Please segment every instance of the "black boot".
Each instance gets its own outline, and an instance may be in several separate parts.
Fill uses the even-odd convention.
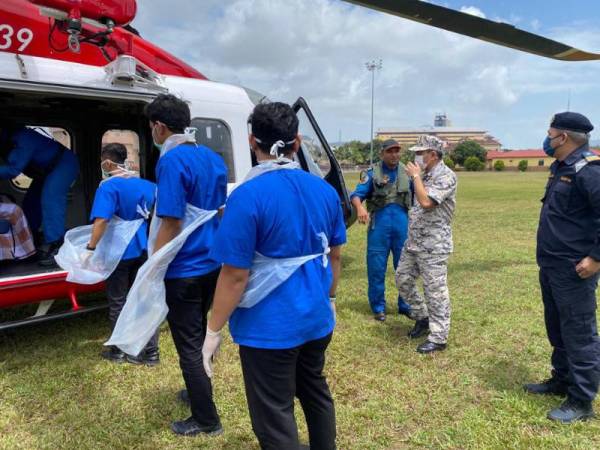
[[[176,421],[171,424],[171,428],[173,432],[179,435],[188,436],[194,436],[200,434],[204,434],[210,436],[215,436],[219,435],[223,433],[223,429],[220,423],[212,426],[203,426],[197,423],[197,422],[192,416],[187,419],[182,421]]]
[[[102,358],[106,359],[112,362],[119,363],[121,363],[125,361],[125,357],[126,357],[125,353],[121,351],[118,347],[114,346],[111,346],[111,347],[105,350],[101,353]]]
[[[418,353],[425,354],[431,353],[433,352],[445,350],[447,346],[447,344],[443,344],[432,342],[428,340],[418,346],[416,350]]]
[[[59,250],[62,244],[62,239],[49,244],[46,244],[40,248],[38,264],[43,267],[51,267],[57,265],[54,257],[55,257]]]
[[[524,388],[526,392],[534,394],[549,395],[553,395],[566,396],[568,388],[568,384],[554,377],[552,377],[540,383],[535,383],[525,384]]]
[[[417,320],[412,330],[409,331],[408,336],[409,338],[414,339],[418,338],[425,335],[429,332],[429,322],[428,318],[424,318],[426,319]]]
[[[594,412],[592,407],[592,403],[569,397],[562,403],[561,406],[552,410],[548,414],[548,419],[560,422],[564,424],[569,424],[578,421],[584,421],[590,418],[594,417]]]

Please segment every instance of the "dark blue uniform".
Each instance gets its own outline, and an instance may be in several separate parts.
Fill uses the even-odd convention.
[[[10,150],[8,154],[4,165],[0,165],[0,179],[12,179],[23,173],[33,179],[32,183],[28,190],[23,203],[23,208],[31,229],[36,231],[42,225],[45,243],[56,243],[63,238],[65,231],[65,221],[68,193],[79,172],[79,165],[77,156],[71,151],[56,141],[29,128],[21,127],[9,133],[4,129],[0,135],[0,145],[9,141]]]
[[[569,396],[585,402],[591,402],[597,393],[600,377],[600,340],[597,333],[595,292],[598,281],[598,274],[582,280],[576,272],[576,265],[587,255],[600,262],[600,158],[596,156],[584,145],[573,152],[563,161],[555,161],[550,168],[551,172],[544,195],[537,237],[537,261],[540,268],[539,276],[545,312],[545,320],[548,337],[553,348],[552,361],[554,377],[568,385]]]

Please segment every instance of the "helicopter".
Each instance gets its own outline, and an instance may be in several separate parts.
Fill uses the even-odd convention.
[[[71,188],[68,199],[67,229],[86,224],[95,190],[101,178],[97,167],[102,144],[108,137],[127,135],[142,177],[153,179],[157,155],[152,150],[152,138],[142,111],[158,94],[170,92],[183,98],[189,103],[197,140],[222,156],[229,170],[229,188],[240,182],[255,163],[248,148],[247,119],[254,106],[266,98],[249,88],[213,81],[193,67],[143,38],[131,25],[139,8],[136,0],[4,0],[0,6],[0,118],[43,130],[50,130],[78,155],[80,162],[80,175]],[[540,56],[565,61],[600,60],[600,54],[583,51],[509,25],[474,16],[420,0],[385,0],[359,1],[349,0],[354,4]],[[37,303],[37,311],[30,317],[0,323],[0,331],[77,315],[105,307],[105,302],[86,304],[79,300],[82,294],[102,291],[102,284],[90,286],[68,283],[65,272],[58,268],[43,269],[34,263],[1,264],[0,269],[0,309]],[[292,105],[299,117],[303,142],[297,159],[303,169],[323,178],[335,188],[340,198],[347,224],[351,224],[353,212],[340,166],[306,101],[301,97]],[[16,204],[21,204],[27,191],[27,179],[0,180],[0,193],[7,194]],[[68,299],[67,310],[64,303],[54,299]],[[55,303],[61,304],[56,312]]]

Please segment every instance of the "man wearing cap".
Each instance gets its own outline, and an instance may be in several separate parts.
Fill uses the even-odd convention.
[[[411,205],[411,195],[408,177],[405,173],[405,167],[400,161],[400,146],[397,141],[390,139],[384,142],[380,155],[381,161],[368,170],[361,172],[360,182],[351,196],[351,201],[356,209],[359,223],[368,224],[367,249],[368,299],[375,319],[379,321],[385,321],[386,315],[385,288],[385,278],[389,254],[391,250],[395,269],[397,266],[407,234],[408,222],[408,211]],[[399,295],[398,300],[398,309],[400,314],[409,315],[410,308]],[[366,200],[367,208],[361,203]]]
[[[593,416],[592,402],[597,394],[600,378],[600,340],[597,333],[595,291],[597,286],[600,268],[600,158],[588,150],[589,132],[594,128],[585,116],[571,111],[554,115],[543,145],[544,151],[557,160],[550,166],[550,174],[543,199],[537,236],[537,259],[547,334],[553,350],[551,360],[553,368],[549,379],[539,384],[528,384],[524,386],[529,393],[567,396],[561,406],[550,411],[548,415],[549,419],[565,423],[584,420]]]
[[[411,317],[416,320],[414,328],[407,334],[411,338],[418,338],[429,332],[427,340],[416,348],[419,353],[429,353],[446,349],[450,325],[450,300],[447,282],[447,267],[449,256],[453,249],[451,223],[456,203],[457,178],[453,171],[447,167],[443,161],[443,142],[434,136],[420,136],[416,146],[410,148],[415,154],[415,163],[407,163],[406,172],[413,182],[415,203],[410,212],[408,235],[396,273],[396,283],[400,295],[406,299],[411,309]],[[417,291],[416,280],[420,275],[423,282],[424,297]]]

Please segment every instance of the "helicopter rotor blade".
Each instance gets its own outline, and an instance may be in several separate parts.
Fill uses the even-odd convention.
[[[549,58],[564,61],[581,61],[600,60],[600,54],[583,51],[565,44],[519,29],[509,24],[497,22],[419,0],[345,0],[345,1],[439,28],[507,47]]]

